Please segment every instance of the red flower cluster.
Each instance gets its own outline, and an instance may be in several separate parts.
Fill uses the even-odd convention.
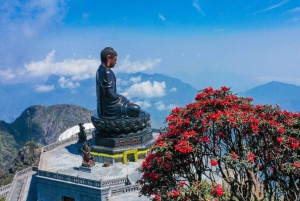
[[[224,191],[220,184],[215,186],[213,191],[212,192],[213,195],[219,196],[223,196],[224,195]]]
[[[140,182],[143,186],[141,192],[145,195],[155,195],[155,200],[184,200],[186,195],[192,195],[188,199],[195,200],[199,200],[199,196],[205,188],[205,185],[201,185],[198,190],[197,195],[192,192],[196,188],[183,188],[186,184],[182,180],[190,180],[185,175],[194,175],[190,171],[192,165],[199,172],[204,171],[216,171],[211,167],[220,165],[218,171],[223,171],[224,175],[229,174],[225,170],[238,168],[238,171],[233,171],[232,174],[239,172],[243,173],[234,176],[246,175],[247,169],[256,167],[254,174],[259,175],[260,180],[265,179],[276,182],[273,177],[278,176],[282,177],[277,181],[285,181],[286,179],[299,178],[300,172],[300,157],[299,153],[300,145],[300,128],[299,124],[300,120],[300,113],[294,113],[286,111],[281,111],[280,108],[269,105],[252,105],[252,98],[237,97],[225,86],[219,90],[215,90],[210,87],[201,91],[195,98],[196,102],[187,104],[186,107],[176,107],[166,119],[168,123],[169,130],[166,134],[159,136],[156,143],[151,149],[152,154],[146,157],[139,170],[145,173]],[[215,196],[223,196],[225,193],[222,186],[218,185],[214,187],[210,186],[208,191]],[[210,164],[203,163],[200,158],[211,157]],[[170,191],[171,186],[178,189]],[[180,175],[180,180],[173,175]],[[274,174],[270,174],[270,170],[274,170]],[[231,195],[239,192],[230,192]],[[188,181],[191,184],[196,181]],[[300,183],[296,180],[298,187]],[[269,185],[269,190],[273,187]],[[233,180],[229,182],[237,182]]]
[[[211,159],[211,162],[210,162],[212,166],[217,166],[218,165],[218,161],[217,161],[213,159]]]
[[[295,168],[299,168],[300,167],[300,163],[296,163],[296,162],[293,164]]]
[[[253,163],[255,159],[255,155],[251,152],[249,154],[248,152],[247,159],[249,162]]]
[[[160,176],[156,173],[150,172],[149,175],[149,177],[155,180],[157,180],[159,177]]]
[[[233,150],[231,153],[231,160],[237,160],[238,158],[238,154],[236,154]]]
[[[174,148],[182,154],[186,154],[192,152],[193,150],[193,149],[188,143],[186,140],[180,140],[179,139],[178,144],[174,145]]]

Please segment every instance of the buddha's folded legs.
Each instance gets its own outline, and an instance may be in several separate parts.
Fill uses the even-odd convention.
[[[138,117],[141,111],[140,106],[139,106],[135,104],[127,104],[123,106],[122,105],[121,111],[122,109],[122,116],[134,117]]]

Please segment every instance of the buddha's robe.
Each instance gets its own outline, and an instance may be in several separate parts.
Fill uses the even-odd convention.
[[[96,76],[96,81],[97,103],[97,112],[99,117],[104,118],[110,119],[114,119],[122,117],[135,117],[139,116],[140,112],[140,108],[138,105],[129,103],[130,101],[125,97],[117,93],[116,88],[116,79],[115,75],[111,69],[101,64],[97,71]]]

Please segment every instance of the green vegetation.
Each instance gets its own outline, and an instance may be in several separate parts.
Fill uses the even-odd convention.
[[[24,169],[33,165],[38,165],[38,161],[41,149],[35,142],[42,144],[47,144],[55,142],[60,134],[69,128],[81,122],[90,122],[90,117],[94,114],[91,111],[75,105],[60,104],[48,107],[38,105],[32,106],[24,110],[20,116],[12,123],[7,123],[1,120],[0,122],[0,185],[9,184],[12,180],[15,172]],[[29,116],[32,121],[27,121]],[[31,137],[33,142],[29,142]]]

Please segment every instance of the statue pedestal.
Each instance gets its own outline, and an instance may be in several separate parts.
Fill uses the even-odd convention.
[[[79,169],[79,171],[85,172],[92,173],[92,171],[95,166],[91,167],[80,166]]]
[[[128,137],[113,138],[103,137],[101,135],[96,129],[93,131],[93,135],[94,145],[91,149],[91,153],[95,161],[100,163],[109,162],[112,164],[119,162],[127,163],[127,161],[133,161],[137,162],[139,158],[140,159],[144,158],[147,153],[149,148],[155,143],[155,139],[153,137],[151,129],[147,127],[143,130],[133,134],[128,135]]]

